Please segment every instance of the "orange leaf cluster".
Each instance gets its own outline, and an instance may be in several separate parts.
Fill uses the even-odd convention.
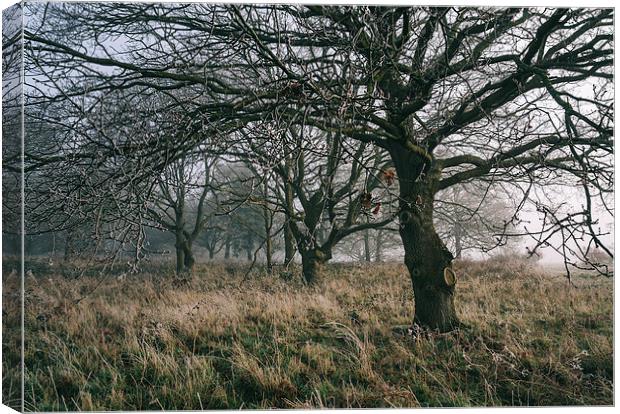
[[[381,206],[381,202],[377,201],[373,203],[373,198],[372,193],[368,192],[365,192],[360,195],[360,201],[362,208],[366,210],[370,210],[372,207],[372,214],[376,215],[379,213]],[[374,204],[374,209],[373,207]]]
[[[375,216],[376,215],[379,213],[381,205],[381,202],[377,202],[376,206],[375,207],[372,212]]]
[[[388,168],[390,169],[382,170],[381,173],[381,179],[385,182],[387,186],[391,186],[393,184],[396,177],[396,172],[394,168]]]

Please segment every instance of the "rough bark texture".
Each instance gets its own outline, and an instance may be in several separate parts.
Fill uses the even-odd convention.
[[[427,328],[448,331],[459,325],[454,305],[454,284],[449,285],[444,276],[445,268],[451,268],[453,257],[435,231],[433,224],[433,200],[440,171],[426,159],[401,147],[390,151],[396,166],[400,187],[400,233],[405,251],[405,262],[410,274],[414,291],[415,311],[414,323]]]
[[[176,252],[176,273],[180,274],[184,272],[191,272],[194,265],[195,261],[192,250],[192,245],[190,241],[186,238],[185,234],[181,231],[177,231],[176,236],[175,244]]]
[[[184,251],[182,247],[178,243],[176,246],[176,273],[178,274],[182,273],[184,266]]]
[[[295,254],[294,237],[289,223],[287,222],[284,229],[284,242],[285,252],[284,265],[287,266],[292,262]]]
[[[191,272],[193,268],[195,261],[192,250],[192,246],[190,241],[186,240],[184,244],[184,270],[187,272]]]
[[[326,253],[318,249],[302,252],[302,273],[306,284],[311,285],[316,284],[319,274],[320,267],[328,261],[331,257],[331,253]]]

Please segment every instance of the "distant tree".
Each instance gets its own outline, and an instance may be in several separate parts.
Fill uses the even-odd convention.
[[[607,253],[602,249],[598,248],[594,248],[589,251],[586,259],[581,264],[581,268],[588,270],[596,270],[600,272],[605,275],[613,274],[613,261]]]
[[[206,154],[198,154],[194,155],[188,154],[168,166],[161,175],[157,183],[158,189],[151,205],[148,209],[148,217],[157,227],[162,228],[175,235],[176,267],[177,274],[186,271],[190,273],[195,263],[193,247],[195,241],[207,227],[209,221],[216,210],[218,201],[216,196],[217,182],[215,178],[215,172],[217,159]]]
[[[316,281],[319,267],[332,258],[334,248],[341,240],[349,235],[366,229],[382,227],[394,219],[395,214],[390,209],[393,193],[390,188],[394,183],[392,179],[388,182],[382,176],[390,168],[385,153],[379,152],[365,144],[346,139],[342,136],[331,136],[316,128],[299,129],[292,127],[278,135],[261,135],[248,131],[243,145],[252,148],[252,161],[260,165],[262,170],[274,173],[263,173],[264,184],[273,190],[264,189],[263,194],[273,194],[271,201],[264,202],[286,215],[285,231],[290,230],[301,258],[303,275],[306,282],[310,284]],[[266,142],[272,144],[268,148]]]
[[[464,251],[475,250],[482,252],[487,252],[504,245],[508,242],[506,235],[518,225],[519,221],[514,215],[514,209],[502,188],[496,188],[480,183],[478,184],[465,184],[452,187],[437,194],[435,202],[435,226],[439,234],[453,253],[455,258],[461,258]]]
[[[225,222],[222,218],[215,216],[210,219],[208,224],[205,227],[200,237],[196,241],[197,245],[204,247],[208,253],[209,259],[214,259],[219,252],[225,247],[225,242],[227,235],[227,230],[225,226]]]
[[[264,185],[267,178],[264,172],[259,172],[254,165],[249,164],[247,158],[230,158],[228,164],[222,169],[222,174],[227,177],[228,182],[225,194],[221,195],[223,210],[221,220],[225,220],[226,230],[219,236],[223,239],[225,251],[225,258],[230,258],[231,253],[236,257],[242,256],[248,261],[253,262],[261,249],[265,251],[265,258],[267,259],[267,247],[270,236],[266,225],[265,214],[271,215],[269,200],[265,195],[265,189]]]
[[[391,224],[384,227],[376,229],[367,229],[361,232],[354,233],[341,241],[337,248],[338,252],[360,262],[375,262],[379,263],[390,259],[392,260],[402,255],[402,251],[395,254],[401,245],[398,233],[398,225]]]

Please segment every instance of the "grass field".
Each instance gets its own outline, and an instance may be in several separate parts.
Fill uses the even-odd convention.
[[[457,309],[466,327],[448,334],[422,333],[414,337],[393,327],[409,323],[413,312],[412,289],[403,266],[397,264],[327,265],[318,287],[303,287],[296,273],[276,271],[272,276],[256,271],[244,282],[244,268],[222,264],[197,266],[192,282],[185,283],[172,277],[172,268],[153,264],[144,273],[122,277],[110,276],[93,292],[99,281],[95,273],[73,281],[71,269],[30,264],[34,271],[26,278],[25,393],[26,410],[134,410],[258,408],[579,405],[613,405],[613,282],[608,279],[583,276],[574,278],[573,288],[562,277],[549,275],[524,264],[497,260],[488,262],[462,262],[458,264]],[[19,325],[18,298],[10,292],[20,281],[5,261],[4,274],[3,400],[15,403],[19,397],[19,332],[11,328]]]

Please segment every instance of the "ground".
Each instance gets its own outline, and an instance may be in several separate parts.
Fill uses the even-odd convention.
[[[258,270],[245,277],[245,267],[229,264],[199,264],[190,283],[174,278],[171,265],[150,264],[140,274],[99,277],[94,269],[81,276],[70,264],[27,263],[25,315],[25,410],[127,410],[260,408],[572,405],[613,405],[613,282],[608,278],[574,275],[572,287],[566,279],[515,261],[491,261],[458,263],[457,308],[464,327],[446,335],[423,331],[410,336],[408,330],[395,327],[409,324],[413,313],[412,290],[404,266],[397,264],[329,265],[322,269],[322,279],[316,288],[303,286],[297,271],[276,270],[271,276]],[[6,260],[3,267],[4,302],[3,351],[3,402],[17,404],[20,390],[19,357],[19,295],[14,294],[20,280]]]

